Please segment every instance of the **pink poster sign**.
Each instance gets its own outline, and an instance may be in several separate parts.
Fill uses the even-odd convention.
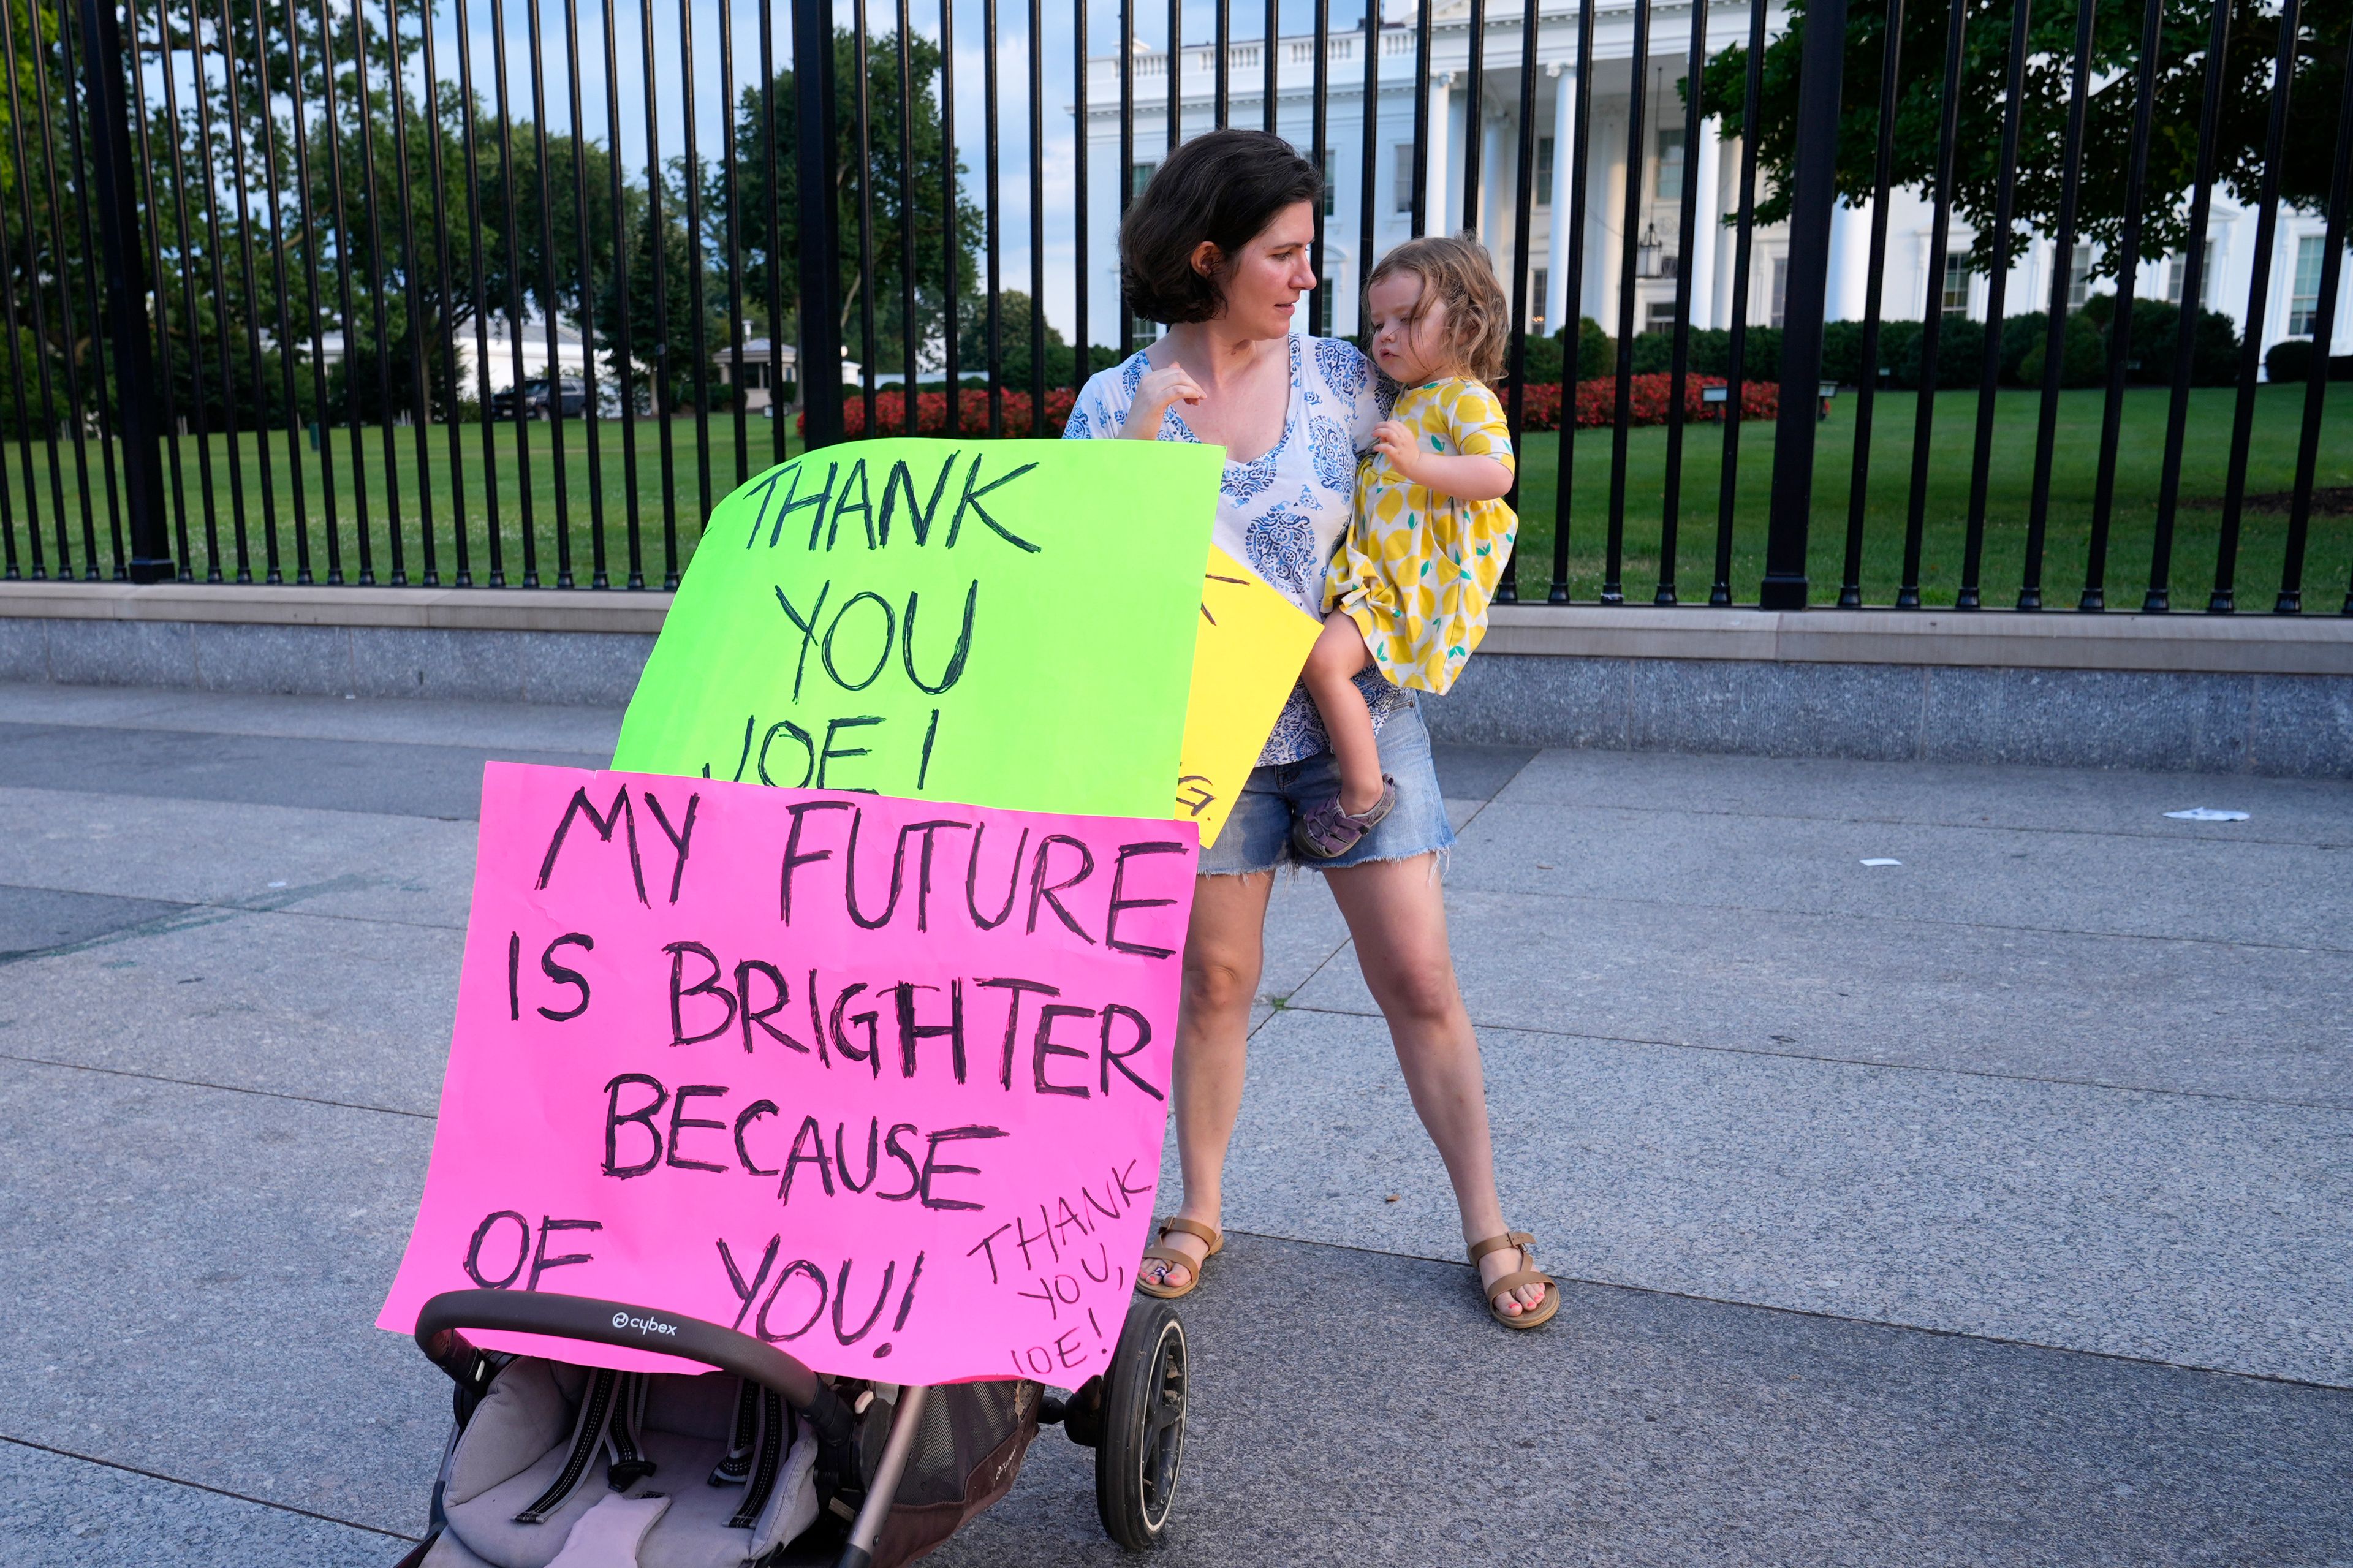
[[[484,1288],[596,1297],[701,1318],[760,1336],[820,1371],[920,1384],[1018,1374],[1071,1387],[1105,1366],[1124,1321],[1156,1190],[1197,841],[1191,824],[1033,814],[872,795],[494,763],[486,769],[477,873],[450,1058],[420,1212],[378,1326],[409,1332],[425,1300],[442,1290]],[[679,1364],[633,1351],[479,1336],[487,1342],[626,1369]]]

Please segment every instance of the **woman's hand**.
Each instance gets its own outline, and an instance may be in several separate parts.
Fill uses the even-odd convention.
[[[1410,428],[1398,420],[1388,419],[1377,425],[1373,434],[1375,447],[1387,460],[1391,468],[1409,482],[1425,482],[1420,458],[1424,457]]]
[[[1205,397],[1202,390],[1181,365],[1174,364],[1149,372],[1141,380],[1120,433],[1123,439],[1155,440],[1167,409],[1179,400],[1196,405]]]

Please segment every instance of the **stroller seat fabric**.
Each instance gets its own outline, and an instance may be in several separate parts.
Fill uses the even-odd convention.
[[[428,1568],[550,1568],[578,1523],[602,1499],[666,1497],[668,1504],[637,1543],[638,1568],[742,1568],[801,1533],[816,1519],[815,1441],[774,1394],[725,1374],[620,1373],[522,1356],[501,1369],[445,1461],[442,1491],[448,1530],[425,1561]]]

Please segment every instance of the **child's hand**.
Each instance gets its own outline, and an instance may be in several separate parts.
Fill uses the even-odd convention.
[[[1140,382],[1121,432],[1123,438],[1155,440],[1168,407],[1179,401],[1198,405],[1205,395],[1183,366],[1174,364],[1149,372]]]
[[[1419,463],[1420,452],[1412,431],[1400,421],[1392,419],[1380,422],[1374,433],[1375,446],[1395,471],[1410,482],[1420,482]]]

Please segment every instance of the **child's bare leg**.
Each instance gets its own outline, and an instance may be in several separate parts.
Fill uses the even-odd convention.
[[[1368,707],[1353,679],[1370,659],[1360,628],[1347,614],[1336,610],[1326,616],[1322,631],[1307,660],[1303,679],[1327,730],[1341,778],[1341,809],[1354,815],[1369,809],[1379,801],[1383,790],[1377,742]]]

